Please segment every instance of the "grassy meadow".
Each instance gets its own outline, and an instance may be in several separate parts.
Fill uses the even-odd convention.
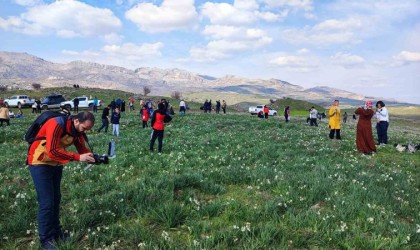
[[[352,122],[342,125],[342,141],[329,140],[327,120],[319,121],[319,128],[306,125],[306,115],[292,115],[292,121],[286,125],[281,116],[264,120],[244,113],[202,114],[197,109],[181,118],[177,113],[165,130],[163,154],[152,153],[148,150],[151,129],[142,129],[138,111],[122,114],[119,138],[110,135],[111,126],[107,134],[89,133],[90,142],[96,153],[106,153],[111,137],[116,141],[116,157],[107,165],[99,165],[85,171],[86,163],[72,162],[65,167],[62,182],[61,223],[71,233],[72,241],[58,245],[62,249],[420,249],[420,153],[399,153],[390,145],[378,148],[378,153],[372,156],[362,156],[356,151],[355,142],[356,123]],[[0,249],[38,249],[37,228],[37,205],[35,189],[25,162],[27,144],[23,139],[23,134],[35,118],[25,109],[26,119],[11,119],[11,126],[0,127]],[[390,143],[420,143],[419,122],[414,120],[396,119],[391,121],[389,131]],[[100,110],[97,114],[96,129],[100,126]]]

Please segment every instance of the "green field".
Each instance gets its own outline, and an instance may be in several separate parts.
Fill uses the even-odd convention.
[[[399,153],[390,145],[378,148],[378,153],[372,156],[361,156],[355,149],[355,123],[345,124],[342,129],[343,141],[329,141],[327,120],[320,121],[319,127],[308,127],[305,116],[292,115],[291,123],[285,124],[282,117],[265,120],[243,113],[231,113],[226,115],[202,114],[195,110],[184,117],[176,115],[165,131],[163,154],[150,153],[148,149],[151,129],[141,129],[141,121],[135,112],[122,114],[120,137],[116,138],[110,135],[89,133],[90,142],[97,153],[105,153],[110,139],[116,139],[117,157],[107,165],[99,165],[88,171],[84,171],[86,164],[74,162],[65,167],[62,185],[62,201],[61,222],[71,234],[73,241],[60,245],[60,249],[420,249],[420,153]],[[11,119],[11,126],[0,128],[1,155],[0,160],[0,249],[39,249],[36,230],[37,201],[33,183],[25,163],[27,144],[22,138],[25,131],[34,118],[25,109],[26,119]],[[390,143],[420,143],[419,121],[395,118],[391,115],[392,120],[389,130]],[[100,113],[98,113],[95,128],[100,126]]]

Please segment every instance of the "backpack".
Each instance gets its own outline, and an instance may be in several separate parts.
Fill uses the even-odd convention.
[[[36,138],[37,135],[40,130],[41,127],[49,120],[53,118],[55,118],[59,125],[63,128],[65,128],[65,124],[69,115],[69,114],[59,112],[55,111],[46,111],[41,114],[41,115],[37,117],[33,123],[31,125],[25,134],[24,138],[28,143],[30,145],[36,140],[41,140],[46,138]]]

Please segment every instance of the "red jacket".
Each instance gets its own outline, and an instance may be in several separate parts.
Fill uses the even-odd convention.
[[[146,121],[146,122],[148,121],[150,116],[148,111],[147,109],[143,109],[142,112],[142,121]]]
[[[264,107],[264,113],[269,113],[269,108],[268,107]]]
[[[164,121],[166,114],[162,114],[158,112],[156,112],[154,113],[155,117],[154,122],[153,120],[152,125],[153,129],[158,130],[164,130]]]
[[[91,151],[86,148],[83,134],[76,132],[73,127],[71,118],[67,120],[66,125],[65,134],[62,128],[58,123],[55,118],[52,118],[43,125],[37,135],[37,137],[46,137],[42,140],[35,140],[30,146],[28,154],[28,165],[46,165],[55,166],[64,164],[73,161],[80,161],[80,154],[88,153]],[[66,150],[71,144],[74,144],[79,154],[67,151]],[[74,134],[68,131],[74,131]]]

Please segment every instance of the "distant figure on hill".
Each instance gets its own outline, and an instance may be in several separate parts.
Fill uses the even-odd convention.
[[[121,99],[118,97],[115,102],[116,108],[117,106],[120,110],[121,108]]]
[[[99,134],[102,129],[104,129],[105,133],[107,133],[109,124],[109,120],[110,114],[111,104],[108,105],[108,106],[103,109],[103,112],[101,117],[102,121],[102,125],[97,131]]]
[[[289,123],[290,117],[290,107],[288,106],[286,106],[284,110],[284,115],[286,124],[288,121]]]
[[[376,113],[372,110],[372,101],[367,101],[363,107],[359,107],[354,113],[359,115],[359,120],[357,125],[356,140],[356,144],[358,151],[364,154],[370,154],[376,152],[376,148],[372,132],[372,126],[371,122],[372,118]]]
[[[224,114],[226,114],[226,111],[227,105],[225,100],[223,100],[222,103],[222,109]]]
[[[260,110],[257,115],[259,119],[260,118],[264,118],[264,114],[263,110]]]
[[[328,112],[329,118],[329,124],[330,132],[329,137],[330,139],[334,139],[334,133],[337,140],[341,140],[340,131],[341,111],[339,107],[339,100],[334,100],[333,104],[329,110],[329,114]]]

